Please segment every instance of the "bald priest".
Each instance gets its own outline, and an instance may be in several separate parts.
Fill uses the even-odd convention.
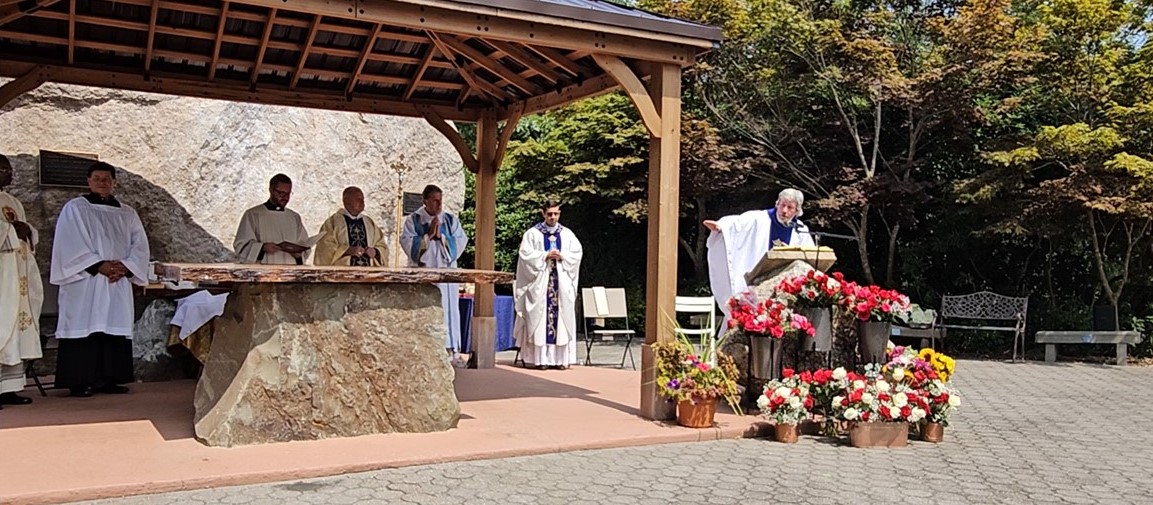
[[[315,265],[350,266],[383,266],[387,256],[387,247],[384,234],[371,218],[364,214],[365,200],[363,191],[356,187],[348,187],[342,192],[343,208],[326,220],[320,229],[322,237],[316,245],[313,261]]]

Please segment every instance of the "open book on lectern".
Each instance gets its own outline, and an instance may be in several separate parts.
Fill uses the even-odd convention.
[[[755,280],[778,271],[798,260],[809,264],[819,271],[827,271],[836,261],[835,251],[827,246],[816,247],[812,246],[778,246],[766,252],[758,262],[754,268],[745,274],[746,283],[752,285]]]

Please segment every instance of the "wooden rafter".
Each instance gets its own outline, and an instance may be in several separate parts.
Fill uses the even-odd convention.
[[[415,91],[422,79],[425,72],[432,61],[437,50],[434,44],[426,44],[426,51],[412,77],[407,85],[402,99],[407,102]],[[467,96],[467,92],[462,92],[462,96]],[[457,102],[459,107],[461,102]]]
[[[463,139],[458,131],[447,123],[436,111],[428,107],[418,105],[417,109],[426,121],[449,140],[461,157],[462,161],[471,172],[477,173],[479,167],[477,158],[473,153],[471,148]]]
[[[150,20],[148,26],[147,47],[144,55],[145,63],[145,73],[150,72],[152,60],[157,24],[160,0],[152,0],[150,10]]]
[[[381,30],[382,24],[376,24],[367,37],[364,47],[348,80],[345,91],[346,96],[351,96],[370,54],[371,54]]]
[[[458,109],[463,109],[464,105],[472,94],[472,89],[466,85],[460,92],[456,101],[456,105]]]
[[[552,48],[536,46],[526,46],[526,47],[568,72],[575,78],[587,78],[594,74],[591,70],[579,64],[565,56],[558,51]]]
[[[268,47],[269,40],[275,21],[278,9],[272,7],[269,11],[256,57],[252,70],[250,78],[250,86],[254,88],[258,80],[265,53]]]
[[[222,4],[220,12],[216,36],[214,43],[214,47],[211,61],[209,65],[208,78],[209,81],[215,80],[216,69],[219,62],[221,46],[223,41],[223,37],[228,17],[230,3],[226,0]],[[74,2],[77,0],[71,0]]]
[[[316,15],[307,36],[307,40],[301,51],[298,63],[296,69],[293,73],[289,85],[289,89],[295,89],[301,75],[306,65],[310,50],[311,50],[321,24],[322,16]]]
[[[645,85],[641,80],[625,62],[616,56],[593,54],[592,56],[599,66],[615,79],[624,89],[636,107],[644,123],[652,136],[660,138],[662,131],[662,119]]]
[[[53,5],[60,0],[35,0],[33,1],[24,1],[10,4],[0,7],[0,26],[7,24],[20,18],[34,13],[44,8]]]
[[[540,88],[508,69],[503,65],[469,45],[463,40],[451,35],[439,35],[440,40],[454,50],[490,72],[504,79],[529,96],[539,94]]]
[[[497,40],[486,40],[486,42],[497,50],[503,53],[520,64],[532,70],[537,74],[555,84],[561,80],[561,76],[549,65],[542,62],[537,58],[531,55],[528,51],[518,48],[514,44]]]
[[[76,0],[69,0],[68,29],[68,37],[67,60],[68,64],[70,65],[74,63],[75,47],[75,33],[76,11]]]
[[[469,85],[473,89],[486,94],[498,100],[502,100],[506,101],[512,98],[508,93],[502,90],[491,83],[476,76],[463,65],[458,64],[454,54],[450,47],[446,44],[433,32],[426,32],[429,36],[430,40],[436,47],[454,67],[458,73]]]

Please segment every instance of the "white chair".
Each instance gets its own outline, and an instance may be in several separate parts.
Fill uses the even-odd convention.
[[[697,328],[686,328],[678,325],[677,333],[687,336],[695,336],[703,342],[705,336],[711,337],[716,334],[715,301],[713,297],[694,297],[676,296],[675,301],[675,311],[678,315],[683,313],[694,314],[692,319],[696,321]]]
[[[581,292],[583,313],[582,317],[586,347],[586,355],[585,366],[591,365],[591,349],[595,337],[605,340],[610,340],[617,336],[626,336],[626,344],[620,365],[622,369],[626,357],[631,361],[633,369],[636,370],[635,359],[631,351],[631,344],[636,334],[628,325],[628,317],[626,295],[624,288],[607,288],[598,286],[590,288],[582,288]],[[606,323],[607,319],[624,319],[624,329],[608,329]],[[594,320],[592,334],[589,333],[590,320]]]

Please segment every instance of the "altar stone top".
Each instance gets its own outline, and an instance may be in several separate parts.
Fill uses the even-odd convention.
[[[229,263],[196,264],[182,263],[157,263],[154,270],[162,280],[215,284],[272,283],[396,284],[476,283],[483,284],[512,284],[515,274],[497,271],[466,269],[400,268],[379,268],[336,266],[237,264]]]

